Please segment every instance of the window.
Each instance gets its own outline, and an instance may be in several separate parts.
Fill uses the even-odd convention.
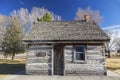
[[[85,60],[85,52],[84,48],[85,50],[84,46],[82,46],[78,45],[80,46],[75,46],[75,53],[74,57],[76,61],[81,60]]]

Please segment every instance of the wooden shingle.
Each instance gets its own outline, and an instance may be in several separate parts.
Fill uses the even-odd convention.
[[[101,30],[99,26],[92,22],[88,21],[87,22],[85,21],[51,21],[49,22],[40,22],[33,25],[29,33],[25,36],[23,40],[26,41],[37,41],[42,42],[47,41],[52,42],[61,41],[65,42],[63,41],[95,41],[93,42],[100,41],[109,41],[110,39],[105,33],[105,32]]]

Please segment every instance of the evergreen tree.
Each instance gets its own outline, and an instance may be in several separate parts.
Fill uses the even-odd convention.
[[[20,26],[20,24],[17,18],[15,18],[11,20],[9,27],[8,27],[4,36],[4,40],[3,41],[2,46],[4,53],[4,55],[7,59],[7,56],[11,56],[13,58],[11,58],[13,61],[15,54],[17,54],[23,52],[24,50],[23,43],[22,45],[23,32]]]
[[[41,19],[37,18],[37,21],[52,21],[52,15],[50,13],[46,13]]]

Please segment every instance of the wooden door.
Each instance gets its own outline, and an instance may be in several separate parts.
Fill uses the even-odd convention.
[[[54,48],[54,74],[57,75],[63,75],[64,68],[64,64],[63,51],[63,46],[61,45],[55,45]]]

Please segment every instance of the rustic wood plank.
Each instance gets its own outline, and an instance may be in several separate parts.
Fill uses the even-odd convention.
[[[51,75],[55,74],[54,73],[54,46],[52,46],[52,54],[51,67]]]

